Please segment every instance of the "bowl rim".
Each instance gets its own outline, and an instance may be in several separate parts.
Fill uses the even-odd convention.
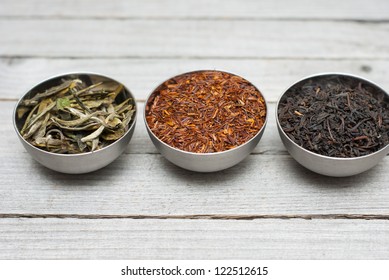
[[[254,84],[250,81],[243,77],[237,74],[227,71],[216,69],[200,69],[198,70],[188,71],[173,76],[167,79],[157,85],[146,98],[144,107],[143,112],[143,117],[148,133],[152,135],[161,144],[167,148],[172,149],[178,152],[197,157],[204,156],[212,157],[213,156],[219,156],[223,154],[230,153],[239,149],[247,145],[255,140],[257,136],[262,134],[265,128],[268,121],[269,110],[268,109],[268,105],[262,91]],[[216,72],[220,72],[236,76],[241,78],[250,83],[261,95],[264,101],[266,111],[265,120],[262,127],[258,131],[252,138],[240,145],[231,149],[218,152],[206,153],[199,153],[191,152],[179,149],[171,146],[167,144],[161,140],[152,132],[147,122],[146,117],[146,111],[147,105],[151,97],[154,93],[161,85],[170,80],[183,75],[196,73],[201,72],[205,72],[207,71]]]
[[[372,157],[383,152],[385,149],[389,148],[389,143],[385,146],[375,152],[366,155],[355,157],[344,158],[338,157],[334,157],[322,155],[308,150],[294,142],[284,131],[281,126],[278,116],[278,112],[279,104],[283,96],[293,87],[299,83],[312,78],[318,78],[324,76],[332,76],[334,75],[352,78],[368,83],[374,87],[379,89],[386,94],[389,99],[389,93],[386,91],[376,83],[370,80],[357,75],[343,72],[319,72],[321,73],[312,74],[304,77],[294,82],[287,87],[280,96],[276,104],[275,113],[276,121],[279,132],[285,137],[289,140],[289,142],[293,144],[293,146],[313,156],[320,158],[329,160],[344,161],[344,162],[356,160],[362,160],[368,157]]]
[[[128,135],[134,128],[136,123],[138,107],[136,103],[136,100],[132,92],[122,83],[106,75],[95,72],[87,71],[72,71],[51,76],[36,83],[25,92],[18,100],[14,108],[12,116],[13,118],[13,125],[16,132],[19,138],[25,144],[26,144],[35,150],[41,153],[54,156],[65,157],[69,158],[74,157],[88,156],[89,155],[103,152],[105,150],[111,147],[116,143],[120,141]],[[121,137],[105,147],[98,150],[89,152],[74,154],[63,154],[50,152],[36,147],[24,139],[20,133],[17,127],[16,123],[16,119],[17,109],[22,101],[32,90],[41,85],[54,79],[65,77],[71,75],[92,75],[101,77],[117,83],[123,85],[123,88],[128,92],[130,96],[133,100],[135,109],[134,114],[134,118],[131,125],[128,128],[128,129]]]

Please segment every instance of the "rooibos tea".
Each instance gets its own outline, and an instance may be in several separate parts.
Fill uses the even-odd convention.
[[[146,121],[151,131],[162,141],[172,147],[189,152],[200,153],[208,153],[219,152],[232,149],[248,141],[256,135],[264,125],[266,117],[266,106],[262,95],[250,82],[238,76],[229,73],[218,71],[197,71],[177,76],[165,82],[154,91],[146,105]]]

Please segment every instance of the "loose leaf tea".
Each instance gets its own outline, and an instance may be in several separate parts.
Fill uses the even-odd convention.
[[[281,127],[290,139],[307,150],[326,156],[346,158],[367,155],[377,151],[389,144],[389,108],[387,98],[383,92],[366,83],[359,82],[347,77],[330,77],[305,81],[294,87],[281,98],[278,109],[278,117]]]
[[[199,71],[181,75],[168,80],[155,90],[146,106],[146,121],[151,130],[160,140],[173,147],[186,151],[198,153],[206,153],[219,152],[231,149],[243,144],[255,136],[265,123],[266,109],[264,100],[260,92],[249,82],[238,76],[218,71]]]
[[[125,99],[123,93],[124,89],[122,85],[115,82],[102,82],[90,84],[79,79],[64,80],[58,85],[36,94],[32,97],[23,99],[17,109],[17,117],[23,124],[19,132],[25,140],[38,148],[55,153],[74,154],[98,150],[112,143],[124,135],[133,119],[135,110],[134,101],[130,98]]]

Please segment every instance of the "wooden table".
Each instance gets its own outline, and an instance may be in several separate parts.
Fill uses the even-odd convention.
[[[339,179],[317,175],[300,166],[289,156],[279,138],[275,123],[275,102],[286,87],[298,79],[317,72],[334,71],[349,72],[369,78],[389,90],[389,2],[385,0],[368,1],[308,0],[283,1],[195,0],[184,1],[162,0],[134,1],[56,1],[44,0],[24,1],[2,0],[0,7],[0,178],[0,259],[118,259],[242,259],[387,259],[389,255],[389,157],[371,170],[357,176]],[[196,69],[221,69],[239,74],[252,82],[262,90],[269,104],[269,122],[261,142],[249,157],[233,168],[212,174],[200,174],[180,169],[163,158],[157,151],[146,134],[142,113],[146,96],[162,81],[176,74]],[[125,153],[113,163],[100,171],[84,175],[65,175],[46,169],[32,159],[19,142],[12,126],[12,112],[18,98],[36,83],[50,76],[65,72],[83,70],[103,73],[125,83],[138,99],[138,122],[134,136]]]

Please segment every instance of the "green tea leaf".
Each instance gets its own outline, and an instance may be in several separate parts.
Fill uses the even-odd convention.
[[[65,110],[63,109],[67,107],[70,106],[71,103],[69,99],[70,98],[63,97],[65,98],[58,98],[57,101],[56,105],[59,110]]]

